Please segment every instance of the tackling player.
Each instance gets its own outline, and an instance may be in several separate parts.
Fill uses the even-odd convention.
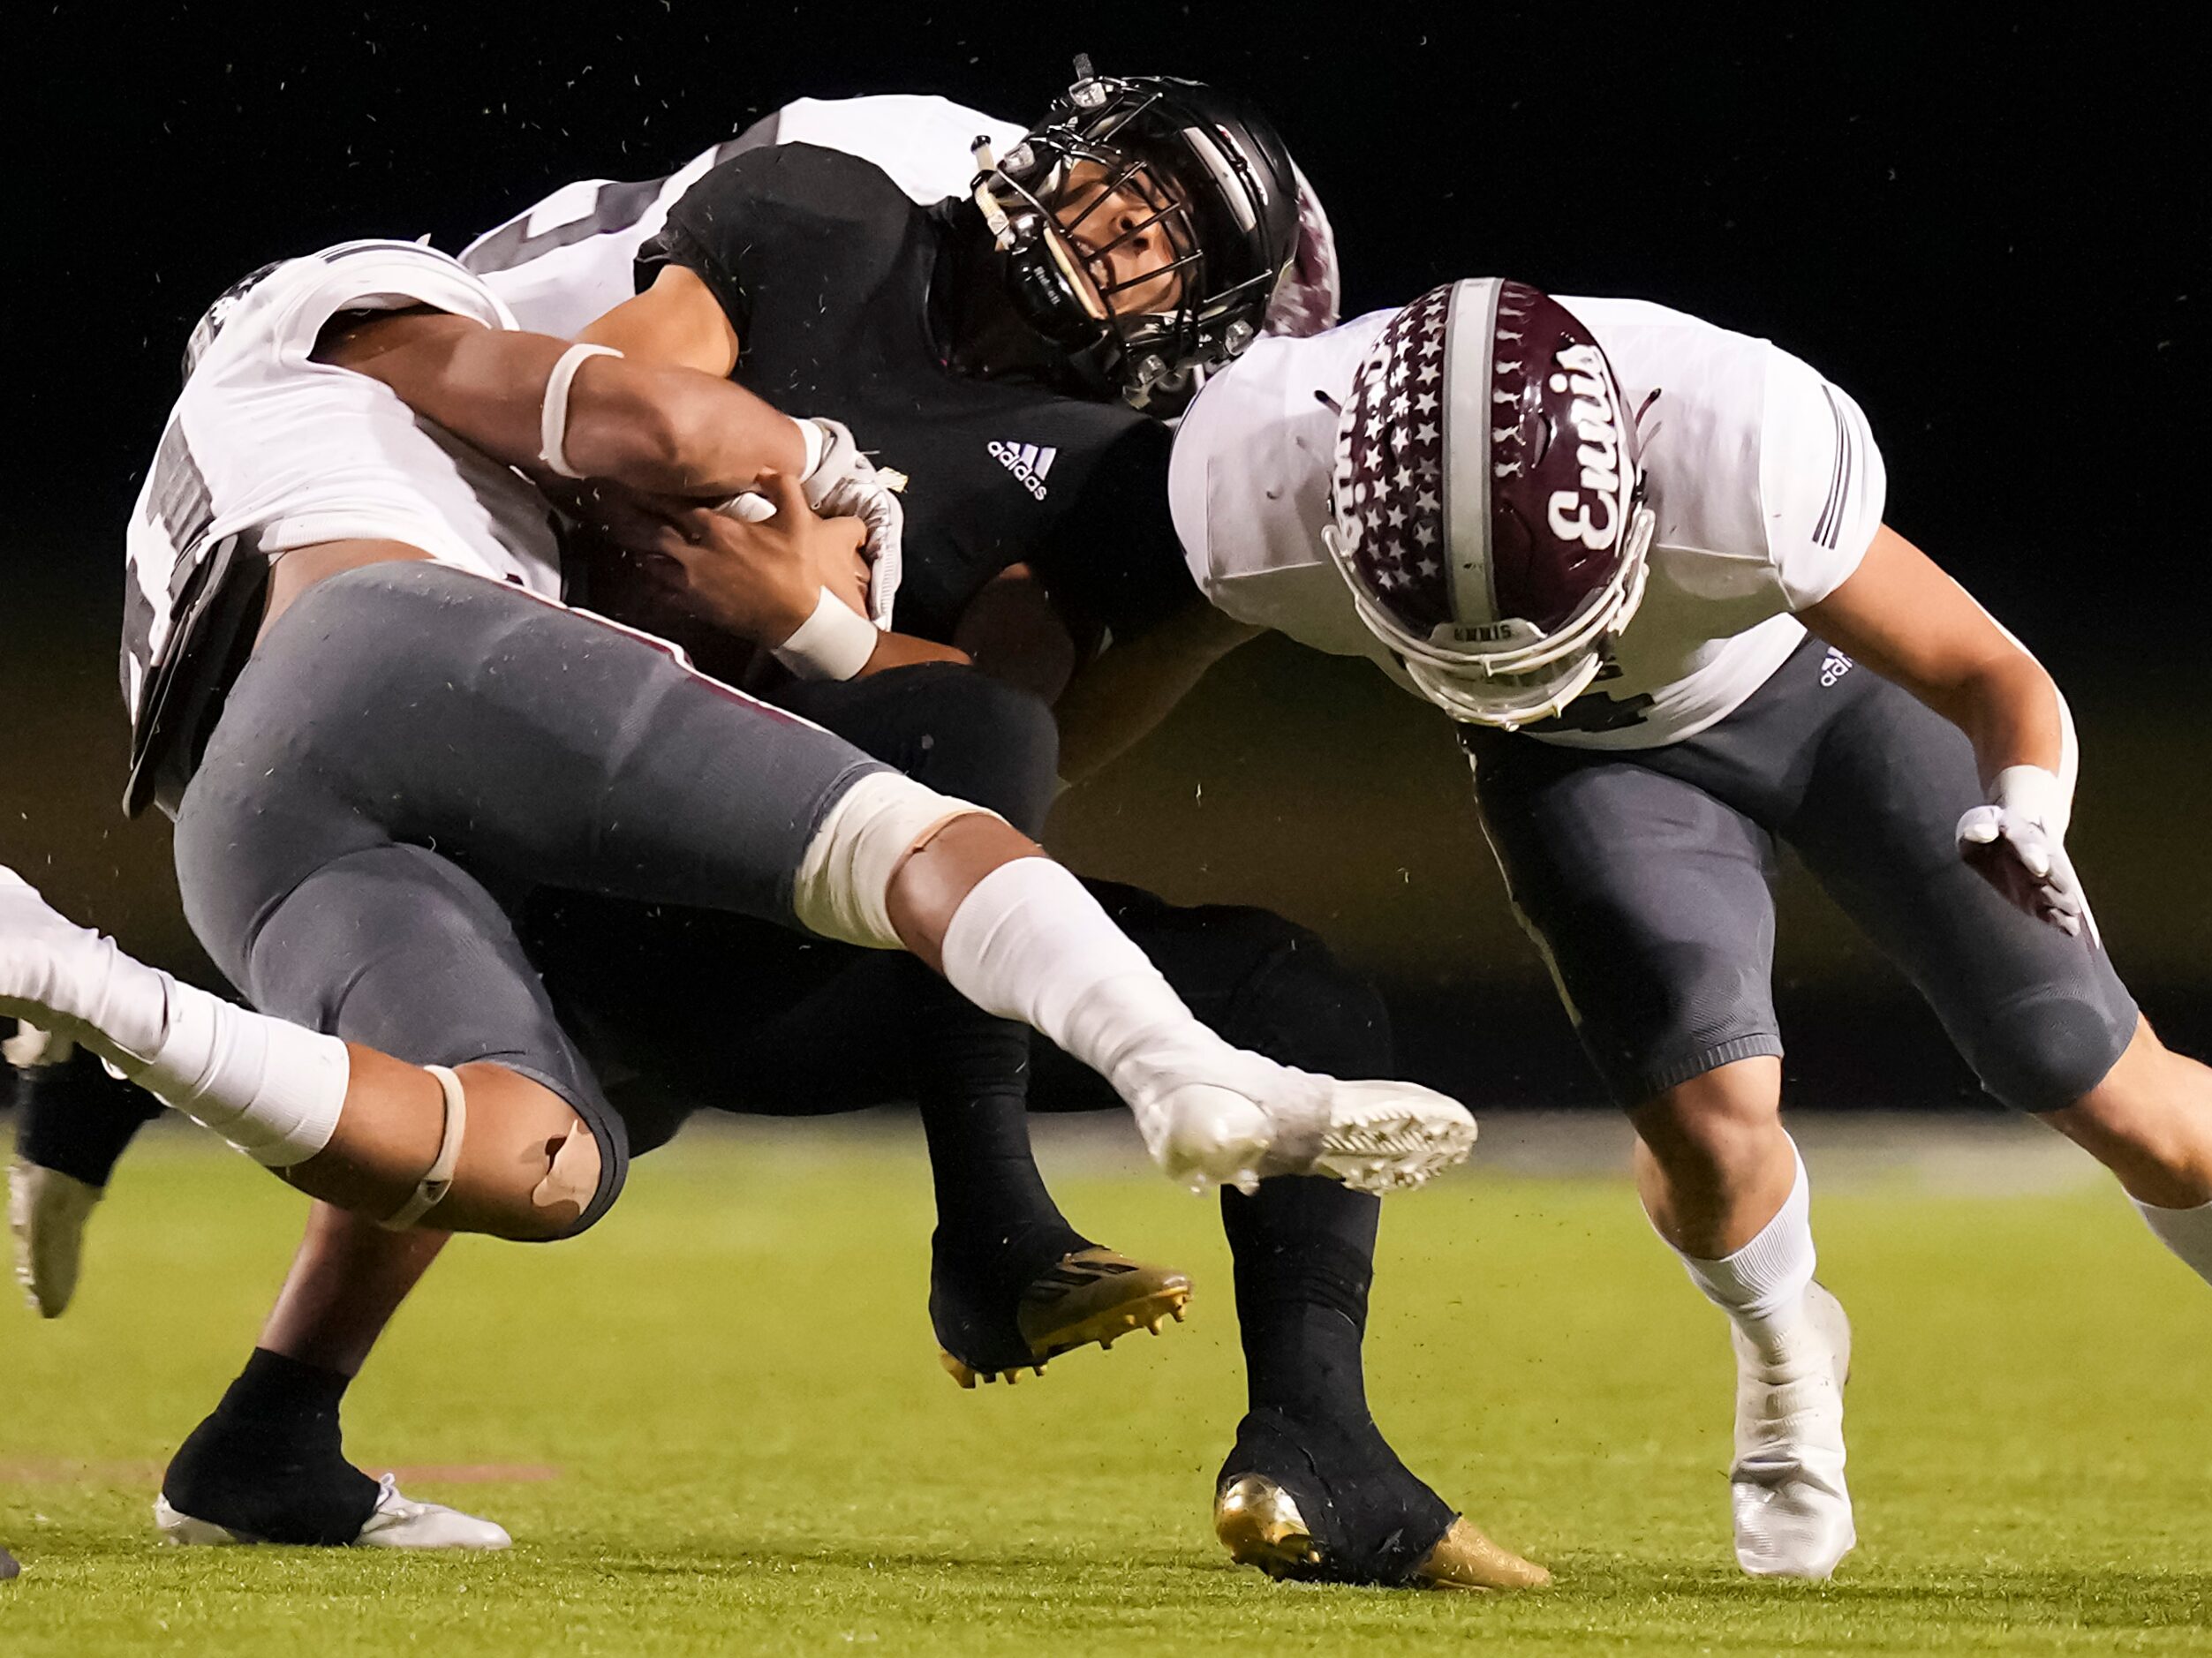
[[[872,471],[727,382],[520,331],[478,278],[418,245],[356,242],[259,272],[229,293],[195,333],[191,372],[132,524],[132,592],[151,613],[126,620],[136,737],[132,789],[174,802],[180,885],[195,931],[232,982],[295,1024],[184,987],[57,915],[13,874],[0,870],[0,1011],[79,1044],[315,1196],[403,1229],[421,1223],[532,1240],[573,1235],[613,1203],[628,1163],[625,1127],[557,1020],[489,885],[527,883],[751,915],[865,947],[914,949],[983,1009],[1029,1021],[1112,1076],[1165,1168],[1183,1178],[1253,1183],[1261,1173],[1318,1172],[1382,1190],[1463,1157],[1472,1129],[1460,1107],[1405,1084],[1338,1085],[1237,1051],[1202,1028],[1089,896],[1004,821],[922,788],[824,732],[701,676],[667,647],[561,605],[558,528],[523,474],[599,479],[664,502],[657,540],[718,625],[804,659],[803,629],[832,600],[861,616],[869,584],[852,522],[816,518],[799,484],[866,508]],[[754,486],[768,493],[774,516],[743,528],[698,506]],[[866,667],[943,655],[918,641],[872,630]]]
[[[1825,1578],[1854,1541],[1841,1422],[1851,1330],[1837,1300],[1815,1282],[1806,1172],[1779,1117],[1782,1046],[1770,993],[1773,856],[1783,841],[1926,997],[1989,1093],[2072,1138],[2110,1167],[2155,1233],[2201,1276],[2212,1279],[2212,1071],[2162,1046],[2115,973],[2065,847],[2077,763],[2065,702],[2035,658],[1883,518],[1886,475],[1863,415],[1847,395],[1779,348],[1642,301],[1550,298],[1516,283],[1469,280],[1308,340],[1265,342],[1206,388],[1182,425],[1174,460],[1174,510],[1192,571],[1225,613],[1332,653],[1363,655],[1461,722],[1483,819],[1515,906],[1595,1066],[1638,1130],[1637,1180],[1652,1224],[1730,1321],[1739,1376],[1732,1508],[1739,1563],[1752,1574]]]

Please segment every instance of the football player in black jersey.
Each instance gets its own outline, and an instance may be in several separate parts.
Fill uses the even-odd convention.
[[[744,153],[711,172],[681,201],[640,265],[644,291],[584,334],[639,358],[708,367],[781,404],[822,409],[853,428],[884,463],[908,473],[900,630],[960,646],[986,668],[1111,719],[1068,770],[1087,770],[1148,725],[1226,642],[1185,575],[1165,500],[1169,433],[1156,421],[1254,335],[1295,239],[1297,193],[1287,154],[1265,124],[1220,94],[1181,82],[1083,80],[1049,121],[983,170],[975,196],[918,208],[872,166],[802,144]],[[1367,1413],[1360,1355],[1376,1222],[1374,1201],[1317,1180],[1277,1179],[1226,1199],[1252,1404],[1217,1484],[1217,1526],[1235,1554],[1281,1574],[1397,1584],[1509,1587],[1543,1580],[1542,1572],[1490,1544],[1402,1467]],[[1251,995],[1303,945],[1279,923],[1257,942],[1227,913],[1186,912],[1189,972],[1234,975],[1219,990]],[[544,945],[550,979],[592,1000],[591,965],[622,960],[623,929],[645,923],[600,912],[585,927],[556,915]],[[357,1317],[380,1324],[425,1261],[359,1276]],[[809,717],[834,725],[834,688],[814,686]],[[1312,1040],[1328,1021],[1307,1017],[1295,1039]],[[561,938],[592,940],[564,959]]]
[[[1046,124],[982,170],[972,196],[917,207],[876,168],[840,153],[796,143],[744,152],[708,172],[677,203],[639,258],[640,294],[583,332],[586,340],[732,377],[771,403],[827,409],[887,464],[907,473],[901,629],[966,647],[980,665],[1093,715],[1071,771],[1087,770],[1141,734],[1241,632],[1212,620],[1181,561],[1164,487],[1172,433],[1159,420],[1256,335],[1298,236],[1295,171],[1272,128],[1234,100],[1184,81],[1082,79]],[[1281,1575],[1483,1587],[1529,1586],[1546,1574],[1485,1540],[1402,1466],[1368,1414],[1359,1360],[1377,1217],[1372,1201],[1310,1180],[1277,1180],[1226,1197],[1252,1406],[1217,1481],[1216,1527],[1234,1555]]]

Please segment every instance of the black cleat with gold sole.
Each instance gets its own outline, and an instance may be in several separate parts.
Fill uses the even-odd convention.
[[[1021,1289],[1014,1320],[1019,1350],[956,1352],[940,1318],[940,1364],[963,1389],[998,1380],[1013,1384],[1024,1369],[1040,1375],[1046,1363],[1061,1354],[1091,1344],[1109,1350],[1120,1338],[1143,1329],[1156,1337],[1168,1322],[1182,1322],[1192,1289],[1189,1277],[1176,1270],[1137,1262],[1104,1247],[1087,1246],[1064,1255]]]
[[[1218,1477],[1212,1519],[1217,1537],[1237,1564],[1250,1565],[1278,1579],[1467,1591],[1503,1591],[1540,1587],[1551,1581],[1549,1571],[1492,1541],[1463,1517],[1455,1515],[1404,1467],[1371,1425],[1355,1432],[1302,1426],[1276,1412],[1256,1412],[1241,1424],[1238,1443]]]

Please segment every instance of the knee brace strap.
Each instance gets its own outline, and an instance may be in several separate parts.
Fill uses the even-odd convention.
[[[934,792],[900,772],[886,771],[865,774],[833,806],[808,845],[794,881],[793,914],[801,924],[821,937],[874,949],[903,948],[890,921],[887,904],[888,885],[907,855],[923,847],[947,824],[963,815],[997,816],[978,807]]]
[[[378,1223],[384,1229],[400,1232],[412,1227],[449,1193],[465,1134],[466,1113],[464,1089],[454,1070],[434,1064],[423,1067],[440,1083],[444,1108],[442,1138],[437,1155],[412,1195],[401,1209]]]

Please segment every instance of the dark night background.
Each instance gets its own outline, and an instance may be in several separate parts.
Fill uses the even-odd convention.
[[[2204,100],[2192,55],[2156,25],[2075,11],[2063,22],[1940,22],[1938,8],[1807,26],[1773,8],[1395,7],[729,4],[618,0],[582,10],[61,4],[11,16],[16,100],[5,537],[0,540],[0,858],[144,954],[205,976],[177,910],[163,823],[118,817],[125,735],[113,673],[123,521],[170,398],[184,332],[217,291],[254,265],[353,236],[429,234],[449,249],[565,180],[657,176],[792,96],[923,90],[1024,118],[1064,84],[1076,49],[1110,71],[1183,73],[1245,88],[1272,110],[1337,224],[1353,314],[1462,275],[1508,273],[1562,293],[1634,293],[1775,339],[1855,393],[1886,453],[1891,522],[1943,561],[2048,661],[2074,700],[2087,752],[2074,846],[2117,958],[2170,1042],[2201,1054],[2212,1042],[2212,878],[2199,848],[2212,808],[2204,772]],[[1057,845],[1080,868],[1143,880],[1176,898],[1257,901],[1314,923],[1390,985],[1414,1065],[1483,1104],[1585,1102],[1595,1095],[1529,952],[1509,923],[1444,724],[1366,669],[1265,642],[1232,659],[1151,744],[1062,803]],[[1781,976],[1796,1098],[1841,1104],[1967,1104],[1972,1084],[1899,983],[1793,871],[1785,883]]]

